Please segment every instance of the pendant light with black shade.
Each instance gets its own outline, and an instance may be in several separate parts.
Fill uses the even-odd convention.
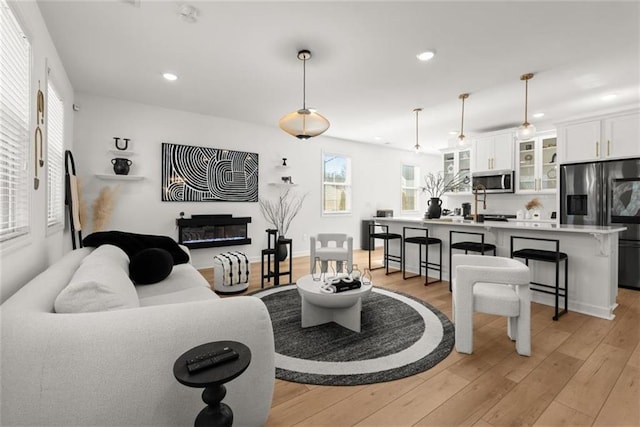
[[[297,55],[298,59],[303,61],[303,105],[301,109],[292,112],[282,117],[279,122],[279,127],[289,134],[301,140],[306,140],[324,133],[329,127],[329,121],[323,116],[314,110],[306,108],[306,61],[311,58],[311,52],[308,50],[300,50]]]

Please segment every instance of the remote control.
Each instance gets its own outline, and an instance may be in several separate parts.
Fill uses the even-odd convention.
[[[212,367],[217,366],[226,362],[237,359],[239,355],[235,350],[229,349],[228,351],[220,352],[213,352],[217,355],[202,360],[198,360],[192,363],[187,364],[187,369],[189,373],[195,373],[204,369]]]
[[[194,373],[212,366],[214,364],[213,363],[212,359],[206,359],[201,361],[190,364],[187,365],[187,369],[189,373]]]
[[[224,347],[223,349],[217,351],[206,353],[196,356],[193,358],[186,361],[187,365],[202,361],[220,355],[227,353],[229,353],[233,351],[232,349],[228,347]]]
[[[210,366],[216,366],[235,359],[239,358],[239,354],[236,352],[232,350],[231,352],[216,356],[209,360],[212,360],[212,365]]]

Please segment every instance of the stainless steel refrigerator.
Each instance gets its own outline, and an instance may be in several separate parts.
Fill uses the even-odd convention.
[[[560,223],[565,224],[596,225],[618,225],[628,228],[619,235],[619,257],[618,286],[640,290],[640,158],[633,158],[598,162],[560,165]]]

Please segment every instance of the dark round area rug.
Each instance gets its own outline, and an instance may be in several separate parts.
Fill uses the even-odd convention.
[[[301,301],[296,285],[287,285],[258,291],[251,294],[262,299],[269,311],[273,324],[276,355],[276,377],[284,380],[309,384],[332,385],[351,385],[368,384],[393,380],[416,374],[429,369],[445,358],[451,352],[454,342],[454,327],[448,318],[438,310],[425,302],[405,294],[374,286],[371,293],[362,301],[361,333],[357,333],[332,322],[307,328],[301,328]]]

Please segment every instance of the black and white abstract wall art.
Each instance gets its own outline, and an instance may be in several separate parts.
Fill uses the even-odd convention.
[[[253,153],[204,147],[162,143],[162,201],[194,201],[203,202],[214,201],[237,202],[258,202],[258,153]]]

